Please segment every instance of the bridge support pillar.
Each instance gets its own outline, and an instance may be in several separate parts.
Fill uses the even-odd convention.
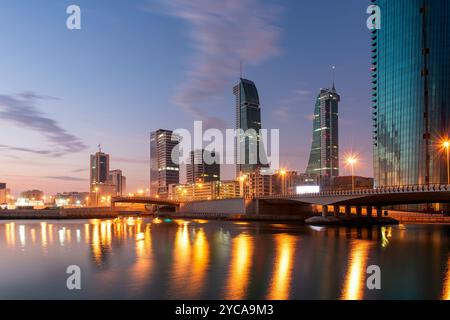
[[[362,214],[362,207],[361,206],[357,206],[356,209],[356,214],[359,218]]]
[[[340,206],[338,205],[334,205],[333,210],[334,210],[333,215],[334,213],[334,217],[338,218],[340,214]]]
[[[372,217],[372,213],[373,207],[371,206],[367,206],[367,217]]]
[[[327,205],[323,205],[322,208],[322,215],[323,217],[327,217],[328,213],[328,207]]]
[[[345,207],[345,215],[346,217],[350,217],[351,215],[351,206],[347,205]]]
[[[378,218],[382,218],[383,211],[381,206],[378,206],[376,209],[377,212],[377,216]]]

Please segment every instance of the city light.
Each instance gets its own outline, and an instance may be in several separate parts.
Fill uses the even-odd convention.
[[[443,139],[441,144],[443,148],[444,148],[446,152],[447,162],[447,184],[450,185],[450,139],[446,138],[447,139]]]
[[[351,170],[352,186],[352,191],[356,190],[355,189],[354,169],[355,163],[356,165],[358,161],[356,157],[357,156],[351,155],[346,159],[346,163],[351,166]]]

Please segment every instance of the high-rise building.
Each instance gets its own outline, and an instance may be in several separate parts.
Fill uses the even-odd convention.
[[[115,186],[117,196],[122,196],[126,194],[126,177],[123,175],[122,170],[113,170],[109,172],[109,175],[108,180],[110,184]]]
[[[235,96],[236,118],[236,129],[241,129],[245,134],[237,135],[237,140],[235,153],[236,159],[236,175],[237,177],[243,174],[248,174],[253,172],[262,164],[266,163],[265,159],[261,159],[259,150],[260,146],[261,114],[258,91],[254,83],[249,80],[241,78],[239,83],[233,89],[233,93]]]
[[[371,78],[372,92],[374,155],[374,174],[376,186],[388,186],[447,183],[445,156],[438,151],[439,138],[450,135],[450,0],[372,0],[373,4],[379,6],[381,11],[381,29],[371,31],[372,44],[371,48],[372,68]]]
[[[210,159],[214,159],[216,155],[215,152],[210,152],[206,150],[195,150],[190,153],[190,164],[186,164],[186,171],[187,183],[207,182],[218,181],[220,180],[220,163],[215,163],[209,164],[207,160]]]
[[[152,132],[150,136],[150,192],[152,196],[168,197],[169,184],[179,184],[179,164],[175,163],[172,158],[172,152],[178,145],[180,140],[179,136],[173,134],[173,132],[168,130],[159,129],[159,130]]]
[[[312,143],[309,161],[306,172],[310,177],[317,178],[321,186],[329,186],[332,178],[339,175],[339,142],[338,119],[338,108],[340,100],[339,94],[336,91],[334,83],[332,89],[321,89],[316,101],[314,114]]]
[[[7,187],[6,183],[0,183],[0,205],[7,202]]]
[[[108,177],[110,169],[110,158],[109,154],[104,153],[100,150],[95,154],[90,156],[90,191],[93,192],[98,185],[108,184]]]

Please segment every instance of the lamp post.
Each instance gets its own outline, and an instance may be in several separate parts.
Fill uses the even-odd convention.
[[[450,140],[445,140],[442,145],[446,149],[447,163],[447,184],[450,185]]]
[[[350,156],[346,161],[351,167],[352,186],[352,192],[356,191],[355,190],[354,172],[354,165],[356,164],[357,160],[354,156]]]
[[[245,193],[244,188],[245,180],[247,179],[247,175],[243,174],[244,175],[240,175],[239,179],[240,185],[240,195],[241,197],[245,197]]]

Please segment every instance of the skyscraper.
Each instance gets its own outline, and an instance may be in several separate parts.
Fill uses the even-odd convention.
[[[319,182],[321,186],[329,186],[331,182],[331,178],[339,175],[339,153],[338,108],[340,97],[333,84],[332,89],[321,89],[316,101],[314,114],[312,143],[309,161],[306,173],[310,176],[316,178]]]
[[[110,184],[115,186],[116,194],[117,196],[121,196],[125,195],[126,191],[126,177],[123,175],[122,170],[113,170],[109,172],[109,175],[108,180]]]
[[[383,186],[440,183],[447,183],[445,160],[437,145],[441,137],[450,135],[450,0],[372,0],[373,4],[379,6],[381,11],[381,29],[371,31],[372,49],[372,70],[371,74],[374,152],[374,173],[376,186]]]
[[[241,78],[239,83],[233,89],[233,94],[235,95],[236,117],[236,129],[240,129],[247,134],[238,135],[237,140],[235,153],[236,155],[236,176],[243,174],[248,174],[254,172],[262,163],[259,153],[259,145],[261,125],[261,112],[258,92],[254,83],[249,80]]]
[[[186,168],[187,178],[187,183],[193,184],[199,182],[211,182],[220,180],[220,164],[216,163],[208,164],[205,159],[206,157],[213,158],[215,157],[215,152],[210,152],[206,150],[196,150],[191,152],[190,157],[190,164],[187,164]]]
[[[108,177],[110,165],[110,158],[109,154],[103,153],[100,148],[96,154],[90,156],[90,189],[92,193],[98,184],[99,185],[108,183]]]
[[[179,145],[179,137],[173,134],[173,131],[160,129],[151,133],[150,140],[150,192],[152,196],[168,197],[169,184],[179,184],[179,164],[174,163],[172,160],[172,151]]]

